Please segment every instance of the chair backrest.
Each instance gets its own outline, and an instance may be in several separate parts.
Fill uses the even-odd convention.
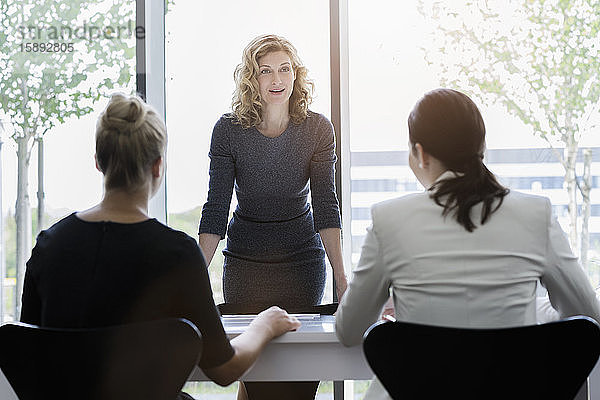
[[[6,324],[0,327],[0,366],[20,400],[39,399],[110,399],[114,400],[129,399],[175,399],[199,359],[202,348],[202,339],[195,325],[184,319],[166,319],[125,325],[91,329],[65,329],[43,328],[32,325],[17,323]]]
[[[470,329],[432,326],[402,322],[378,322],[366,331],[363,347],[368,363],[393,399],[573,399],[595,365],[600,353],[600,329],[597,323],[591,319],[579,316],[541,325],[493,329]]]

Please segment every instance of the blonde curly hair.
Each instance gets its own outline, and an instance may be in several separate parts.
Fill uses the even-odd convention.
[[[235,68],[234,77],[236,85],[232,101],[232,112],[244,129],[259,125],[262,121],[262,105],[257,77],[259,72],[258,59],[271,52],[280,51],[285,51],[290,58],[295,76],[293,90],[289,102],[289,113],[291,121],[296,124],[301,123],[307,116],[308,106],[312,103],[313,82],[307,78],[308,71],[301,61],[294,46],[285,38],[272,34],[258,36],[248,44],[243,53],[242,62]]]

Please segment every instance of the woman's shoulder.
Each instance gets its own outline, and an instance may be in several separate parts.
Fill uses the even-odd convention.
[[[318,125],[324,125],[331,126],[331,121],[324,115],[320,113],[312,111],[313,110],[307,110],[307,115],[305,121],[306,123]]]
[[[231,112],[227,112],[229,113],[222,114],[220,118],[215,122],[215,128],[219,128],[231,130],[234,129],[238,129],[242,130],[243,129],[236,115]]]
[[[173,265],[177,265],[181,267],[194,269],[200,266],[206,267],[206,263],[203,255],[197,241],[186,233],[163,224],[158,221],[154,221],[155,228],[161,233],[153,240],[156,244],[155,249],[161,256],[166,257],[173,260]]]
[[[229,112],[222,114],[218,120],[217,123],[228,124],[233,124],[237,123],[238,120],[234,113],[230,112]]]
[[[41,231],[38,236],[38,242],[40,239],[45,240],[62,237],[76,231],[82,227],[78,224],[79,220],[76,216],[76,212],[72,212],[72,213],[64,217],[50,226],[50,227],[46,229]]]
[[[231,113],[225,113],[217,120],[213,128],[212,139],[214,142],[221,143],[227,143],[237,138],[241,137],[241,135],[250,131],[250,128],[244,128],[239,121],[235,114]]]
[[[334,134],[333,126],[330,120],[323,114],[308,110],[307,112],[307,116],[301,125],[303,125],[306,131],[313,133],[316,137],[325,140],[331,140]]]
[[[520,192],[521,191],[510,190],[508,194],[504,197],[502,206],[529,209],[538,209],[545,210],[551,207],[551,202],[549,198],[545,196],[528,193]]]
[[[412,210],[413,206],[422,205],[426,199],[429,197],[427,192],[419,192],[417,193],[412,193],[379,202],[371,206],[371,212],[373,219],[377,215],[389,216],[390,215],[396,215],[402,211]]]
[[[311,118],[319,120],[325,120],[329,121],[329,119],[323,114],[316,112],[312,110],[308,109],[307,112],[307,118]]]
[[[161,240],[171,245],[175,245],[186,249],[194,253],[199,250],[199,247],[195,239],[194,239],[186,233],[182,231],[175,229],[164,224],[153,218],[153,227],[161,238]]]
[[[204,259],[197,241],[186,233],[166,225],[154,218],[139,224],[137,227],[131,226],[122,226],[120,237],[126,237],[127,245],[140,251],[149,259],[167,259],[172,261],[172,265],[189,266],[204,265]]]
[[[76,212],[74,212],[54,224],[46,230],[41,232],[38,241],[41,238],[45,240],[71,240],[76,237],[84,241],[89,239],[89,233],[96,232],[118,232],[123,235],[129,235],[133,244],[137,240],[145,242],[152,241],[157,243],[178,245],[178,247],[192,249],[197,245],[196,241],[184,232],[176,230],[160,222],[154,218],[132,223],[108,221],[89,221],[79,218]]]
[[[73,212],[59,220],[46,229],[40,231],[36,239],[36,243],[32,255],[44,254],[46,256],[64,248],[72,246],[74,241],[87,237],[89,233],[76,216],[76,212]]]
[[[429,192],[418,192],[387,200],[375,204],[371,207],[372,213],[384,214],[395,213],[404,210],[409,210],[429,204],[432,206],[435,204],[430,198]],[[520,192],[511,189],[508,194],[504,197],[500,209],[509,209],[534,210],[547,211],[551,206],[550,200],[544,196]],[[426,201],[427,198],[431,201]]]
[[[549,223],[553,214],[553,209],[552,204],[549,198],[541,195],[519,192],[520,191],[511,190],[503,199],[498,211],[498,215],[506,215],[523,223],[530,224],[539,224],[544,225]]]

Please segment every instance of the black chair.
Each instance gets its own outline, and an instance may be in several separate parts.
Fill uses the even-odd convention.
[[[590,318],[580,316],[540,325],[494,329],[469,329],[433,326],[402,322],[379,322],[370,327],[365,334],[363,346],[367,361],[374,372],[393,399],[550,399],[557,400],[574,398],[598,360],[600,352],[600,326]]]
[[[202,348],[202,339],[195,325],[184,319],[166,319],[111,327],[90,329],[54,329],[19,323],[6,324],[0,327],[0,367],[20,400],[58,399],[129,400],[135,399],[156,400],[176,399],[192,370],[198,361]]]

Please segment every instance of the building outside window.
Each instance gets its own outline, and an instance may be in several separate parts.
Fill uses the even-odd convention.
[[[451,53],[441,58],[426,46],[432,46],[431,36],[444,38],[444,31],[463,24],[467,29],[477,22],[474,11],[478,6],[474,3],[445,3],[449,9],[453,7],[461,9],[452,18],[443,14],[444,9],[429,1],[414,1],[408,2],[382,1],[375,5],[365,2],[348,2],[349,14],[349,41],[350,129],[346,132],[350,145],[352,263],[357,263],[365,233],[370,221],[369,209],[374,203],[423,189],[414,177],[407,164],[408,138],[407,117],[414,104],[425,92],[443,85],[441,72],[459,62],[457,54]],[[564,177],[565,171],[548,143],[535,134],[530,126],[509,112],[498,102],[483,102],[476,100],[486,123],[487,139],[486,164],[499,178],[502,183],[511,189],[543,195],[550,198],[563,229],[569,231],[568,200]],[[589,233],[590,244],[586,269],[594,286],[599,285],[600,241],[600,219],[597,212],[600,202],[600,136],[596,130],[582,135],[576,172],[581,181],[583,171],[582,148],[590,148],[592,152]],[[507,14],[502,23],[510,28],[519,21]],[[453,87],[468,92],[472,89],[466,84]],[[578,209],[581,215],[582,197],[578,195]],[[521,9],[522,16],[527,17],[529,10]],[[563,151],[560,143],[555,147],[559,154]],[[590,119],[598,119],[597,111]],[[440,24],[432,28],[432,21]],[[431,33],[437,28],[440,34]]]

